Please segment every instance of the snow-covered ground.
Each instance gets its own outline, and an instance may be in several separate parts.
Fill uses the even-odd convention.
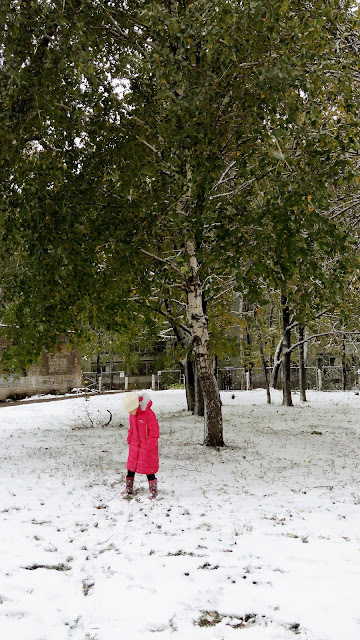
[[[273,392],[273,404],[268,407],[264,390],[222,393],[226,447],[217,451],[203,446],[203,421],[186,412],[184,391],[150,392],[161,428],[159,486],[159,499],[149,501],[146,477],[136,476],[137,495],[130,502],[122,499],[127,453],[126,436],[128,419],[116,394],[0,408],[1,484],[0,527],[0,629],[3,640],[151,640],[155,638],[273,640],[359,640],[360,636],[360,426],[359,421],[360,397],[354,393],[308,393],[309,402],[302,406],[295,394],[293,408],[282,407],[280,394]]]

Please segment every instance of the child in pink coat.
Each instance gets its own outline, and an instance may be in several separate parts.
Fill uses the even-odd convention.
[[[146,474],[149,484],[150,498],[156,498],[157,494],[157,479],[155,475],[159,468],[158,442],[159,434],[159,427],[157,419],[151,408],[152,402],[150,398],[146,393],[139,395],[135,392],[126,392],[122,397],[124,409],[129,412],[129,427],[127,441],[129,448],[127,467],[126,487],[123,495],[130,496],[133,494],[134,477],[136,473]]]

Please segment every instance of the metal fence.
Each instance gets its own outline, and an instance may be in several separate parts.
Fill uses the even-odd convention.
[[[98,374],[94,372],[82,372],[82,386],[92,391],[98,388],[98,381],[97,383]]]
[[[218,369],[218,382],[220,390],[247,390],[253,388],[266,388],[266,382],[263,368],[253,368],[250,372],[243,368],[237,368],[227,367]],[[342,367],[330,366],[325,366],[320,369],[316,367],[305,367],[307,389],[316,389],[325,391],[330,390],[339,390],[343,389],[343,374]],[[351,389],[360,385],[360,370],[353,367],[346,370],[346,389]],[[291,367],[291,385],[293,389],[299,389],[299,367]],[[282,368],[280,368],[278,379],[278,387],[282,386],[282,379],[283,375]],[[269,383],[271,381],[272,369],[268,367],[267,371]]]
[[[184,385],[184,377],[180,369],[158,371],[156,375],[140,377],[136,376],[125,376],[118,372],[107,373],[83,372],[83,379],[82,384],[90,391],[125,390],[132,388],[142,388],[151,387],[158,390],[164,390],[172,387]],[[226,367],[217,370],[219,390],[248,390],[254,388],[267,388],[263,368],[253,368],[250,373],[244,368]],[[306,367],[306,388],[326,391],[343,389],[343,371],[341,366],[325,366],[320,369],[316,367]],[[346,389],[360,388],[360,370],[354,367],[346,369]],[[292,389],[299,389],[299,367],[291,367],[291,383]],[[277,387],[282,388],[282,369],[280,367]],[[267,371],[269,383],[271,381],[272,369],[268,367]]]
[[[154,374],[146,376],[133,375],[125,376],[117,372],[107,373],[103,372],[99,373],[95,372],[83,372],[82,377],[82,385],[91,391],[123,390],[134,389],[149,388],[161,390],[176,386],[184,386],[184,377],[180,370],[163,370],[157,372],[157,375]]]
[[[323,366],[320,371],[320,386],[324,390],[331,390],[342,389],[344,384],[343,377],[344,376],[342,367],[328,366]],[[351,389],[359,385],[360,370],[349,367],[345,371],[345,389]]]
[[[107,373],[103,372],[99,373],[95,372],[82,372],[82,385],[91,391],[97,390],[101,391],[108,390],[118,390],[125,389],[125,377],[118,372]]]
[[[167,389],[174,386],[184,386],[184,376],[181,372],[181,370],[163,370],[157,372],[157,389],[162,390]]]

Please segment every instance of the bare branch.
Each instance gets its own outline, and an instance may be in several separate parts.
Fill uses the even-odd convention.
[[[335,330],[327,332],[326,332],[318,334],[315,334],[306,338],[305,339],[294,344],[288,349],[285,350],[283,355],[290,353],[296,348],[302,344],[304,344],[310,341],[310,340],[325,336],[332,335],[333,335],[341,332],[333,331]]]
[[[287,166],[288,167],[291,172],[292,170],[291,168],[286,160],[285,156],[282,150],[276,137],[274,135],[273,138],[275,142],[279,152],[281,154],[281,158]]]
[[[164,263],[168,266],[169,266],[182,276],[183,276],[182,272],[181,271],[178,267],[170,262],[169,259],[165,259],[161,257],[151,253],[143,249],[140,249],[141,252],[155,259]]]
[[[209,199],[211,200],[216,198],[232,196],[236,195],[248,187],[253,183],[257,181],[260,181],[273,171],[275,171],[275,167],[272,167],[260,176],[256,176],[251,180],[245,182],[237,188],[232,191],[227,192],[213,195]]]
[[[234,160],[225,170],[219,180],[212,188],[212,190],[214,190],[222,183],[224,178],[232,167],[236,164],[236,160]]]
[[[102,428],[108,425],[109,425],[112,420],[112,416],[113,418],[111,411],[107,409],[108,414],[109,412],[110,417],[108,421],[109,422],[107,422],[100,426],[102,427]]]
[[[232,290],[233,290],[236,285],[236,283],[235,281],[232,285],[215,296],[208,298],[214,300],[215,300],[220,297],[224,295],[228,292]]]

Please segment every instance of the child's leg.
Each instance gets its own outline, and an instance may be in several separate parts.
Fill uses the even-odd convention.
[[[133,489],[135,472],[127,470],[126,483],[126,487],[122,495],[129,496],[133,494]]]
[[[157,480],[155,474],[148,474],[147,476],[149,483],[150,497],[151,499],[156,498],[157,494]]]

